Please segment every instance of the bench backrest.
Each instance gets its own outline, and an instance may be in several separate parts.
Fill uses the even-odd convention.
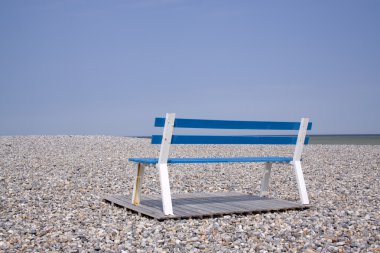
[[[219,120],[189,119],[175,118],[175,113],[167,113],[165,118],[155,118],[155,127],[164,127],[163,135],[152,135],[151,144],[161,144],[159,163],[166,163],[168,159],[170,144],[286,144],[291,144],[296,145],[295,151],[293,157],[293,161],[300,161],[304,144],[308,144],[309,138],[307,135],[307,130],[311,130],[312,124],[308,118],[302,118],[300,122],[282,122],[260,121],[241,121]],[[220,129],[273,130],[298,130],[298,135],[281,135],[227,136],[201,135],[173,135],[174,128],[191,128]]]

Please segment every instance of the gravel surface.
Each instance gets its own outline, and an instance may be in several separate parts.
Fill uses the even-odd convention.
[[[128,157],[158,157],[159,146],[150,144],[148,139],[100,136],[1,136],[0,144],[0,252],[222,252],[380,252],[380,146],[328,145],[310,145],[305,148],[303,164],[306,184],[313,209],[248,215],[231,215],[205,219],[171,220],[161,222],[141,216],[103,202],[101,197],[103,193],[118,194],[131,194],[135,164],[128,162]],[[262,172],[260,164],[194,165],[170,165],[172,193],[234,191],[258,194]],[[291,155],[293,146],[229,145],[182,146],[178,145],[172,148],[172,157],[275,155]],[[290,200],[299,199],[291,166],[274,164],[269,196]],[[152,167],[146,170],[146,180],[143,186],[143,193],[159,194],[158,174]]]

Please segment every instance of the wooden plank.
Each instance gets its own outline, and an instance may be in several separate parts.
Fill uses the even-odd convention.
[[[294,159],[291,157],[280,157],[275,156],[271,157],[226,157],[210,158],[206,157],[200,158],[169,158],[167,163],[171,164],[190,163],[241,163],[260,162],[281,163],[285,162],[286,163],[290,162]],[[129,161],[140,163],[149,164],[154,164],[158,163],[158,158],[129,158]]]
[[[222,201],[224,201],[221,206],[225,205],[227,206],[226,211],[233,211],[231,208],[235,207],[240,209],[243,212],[247,211],[268,210],[274,210],[286,208],[296,208],[300,206],[299,204],[291,202],[274,199],[265,198],[257,196],[249,195],[236,194],[226,193],[204,193],[204,195],[209,196],[214,196],[218,198]],[[212,203],[212,205],[218,205],[218,203]],[[225,199],[221,198],[224,195]]]
[[[187,197],[182,199],[182,203],[178,203],[183,205],[183,203],[185,203],[187,208],[188,207],[195,206],[199,210],[203,210],[203,216],[212,216],[221,215],[225,214],[226,210],[226,207],[224,206],[219,205],[214,202],[210,203],[210,199],[206,199],[207,197],[203,194],[205,193],[191,193],[191,198]],[[186,204],[190,202],[194,203],[192,204]],[[235,211],[239,211],[237,208]]]
[[[178,205],[178,195],[177,197],[176,195],[177,199],[172,199],[173,201],[173,209],[174,215],[182,217],[183,216],[202,216],[204,212],[204,210],[197,212],[197,210],[193,208],[195,207],[190,207],[189,209],[182,207],[181,209]],[[143,197],[147,200],[145,202],[144,200],[144,205],[151,206],[156,206],[158,205],[162,210],[162,205],[158,204],[162,201],[156,196],[150,196],[146,195]]]
[[[256,210],[276,210],[279,208],[292,207],[296,207],[300,205],[298,204],[286,201],[280,202],[277,201],[279,200],[268,198],[255,196],[251,196],[254,198],[251,198],[248,194],[246,198],[246,196],[238,196],[231,198],[229,198],[229,204],[231,205],[235,205],[241,208],[241,209]],[[211,195],[214,193],[208,193]]]
[[[246,206],[248,207],[253,205],[256,209],[257,208],[261,207],[266,209],[271,208],[277,208],[277,206],[281,206],[284,207],[285,205],[292,206],[292,207],[295,206],[295,207],[299,206],[299,204],[288,201],[281,201],[276,199],[263,197],[255,196],[251,196],[253,197],[248,200],[250,201],[245,201],[245,199],[237,199],[237,204],[241,206]]]
[[[120,201],[120,203],[124,203],[124,205],[123,206],[127,208],[140,214],[147,215],[145,216],[152,217],[157,219],[161,219],[166,217],[162,211],[162,208],[153,208],[143,205],[134,205],[127,200],[129,200],[129,196],[121,197],[123,196],[117,196],[117,198],[114,198]]]
[[[220,198],[223,202],[219,204],[225,207],[225,211],[229,213],[235,213],[236,208],[238,211],[236,213],[242,213],[251,212],[257,209],[253,209],[254,205],[253,206],[252,202],[256,202],[261,199],[255,195],[252,199],[252,197],[248,195],[243,196],[239,195],[234,196],[228,195],[223,196],[223,198],[218,193],[217,195],[212,193],[205,193],[209,196],[216,196]],[[244,203],[242,199],[242,197],[247,198],[245,197],[250,197],[250,201],[248,203]],[[213,204],[218,206],[218,203]]]
[[[174,127],[181,128],[197,128],[220,129],[245,129],[268,130],[298,130],[300,126],[300,122],[284,122],[262,121],[244,121],[222,120],[218,120],[196,119],[187,119],[177,118],[175,122]],[[155,118],[155,127],[164,127],[165,123],[165,118]],[[308,123],[308,130],[311,130],[312,126],[312,123]]]
[[[236,213],[240,214],[243,213],[251,211],[247,208],[243,208],[235,206],[230,205],[230,203],[226,202],[227,201],[221,202],[221,197],[216,197],[220,200],[219,201],[215,201],[216,198],[213,196],[209,196],[205,194],[201,193],[202,196],[205,197],[205,195],[211,200],[215,200],[212,202],[201,203],[207,208],[208,212],[212,213],[215,215],[223,215],[225,214]]]
[[[156,216],[162,216],[164,215],[162,211],[162,205],[157,206],[153,206],[143,205],[142,206],[141,201],[139,205],[133,205],[128,198],[130,196],[127,196],[115,195],[114,198],[118,199],[118,200],[128,204],[129,205],[135,209],[138,209],[142,207],[147,210],[153,213],[155,213]],[[146,197],[146,196],[144,196],[143,198],[145,201]]]
[[[209,193],[200,193],[198,194],[204,197],[202,198],[208,198],[210,201],[206,203],[202,203],[205,205],[210,207],[210,209],[213,209],[214,207],[218,207],[223,210],[228,210],[232,208],[232,209],[241,210],[241,208],[240,207],[232,206],[230,205],[232,198],[235,198],[239,196],[232,196],[228,197],[217,195],[213,195]]]
[[[213,193],[201,193],[179,194],[173,194],[173,207],[174,215],[165,216],[162,211],[161,195],[153,195],[149,196],[145,195],[141,195],[141,201],[139,206],[131,205],[129,196],[113,196],[107,195],[104,199],[117,205],[122,206],[139,213],[159,220],[185,218],[195,218],[210,217],[236,213],[239,214],[283,210],[308,208],[310,206],[305,206],[294,202],[262,197],[235,192]]]
[[[198,197],[193,193],[189,194],[177,194],[176,197],[175,203],[176,208],[188,210],[189,211],[193,213],[195,209],[200,215],[198,216],[208,216],[212,215],[212,214],[208,208],[203,203],[205,202],[200,198]]]
[[[144,206],[140,205],[136,206],[131,203],[126,201],[123,199],[116,198],[115,196],[107,195],[102,198],[107,201],[115,204],[119,206],[124,207],[128,209],[145,215],[151,217],[159,219],[160,218],[165,215],[161,214],[158,210],[153,209],[153,210]],[[130,199],[130,197],[126,195],[126,199]]]
[[[171,218],[182,217],[203,217],[208,210],[198,206],[194,201],[189,203],[185,205],[179,203],[181,200],[178,195],[176,195],[176,199],[173,199],[173,206],[174,216],[169,217]],[[162,212],[162,201],[159,195],[153,196],[149,196],[145,195],[141,198],[143,199],[141,203],[142,206],[146,207],[151,210],[156,210],[154,211]],[[163,217],[167,218],[167,216],[166,216],[162,213]]]
[[[172,137],[171,144],[265,144],[272,145],[276,144],[283,145],[287,145],[296,144],[297,140],[297,136],[266,136],[262,135],[254,136],[224,136],[202,135],[173,135]],[[162,140],[162,135],[152,135],[151,144],[161,144]],[[309,137],[305,137],[305,144],[308,144]]]

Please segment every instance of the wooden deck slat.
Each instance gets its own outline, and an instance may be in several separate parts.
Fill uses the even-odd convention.
[[[176,194],[172,201],[173,201],[173,206],[174,212],[179,215],[183,215],[187,213],[195,215],[200,214],[198,215],[202,216],[206,213],[210,214],[211,213],[216,211],[220,211],[224,213],[227,207],[218,208],[218,206],[214,205],[212,211],[207,207],[207,203],[205,204],[204,196],[200,196],[194,193],[190,195],[193,197],[189,199],[189,195]],[[162,206],[160,198],[144,196],[153,201],[147,203],[147,201],[141,203],[151,207],[154,206]]]
[[[155,214],[156,215],[161,215],[162,213],[162,207],[160,206],[153,207],[146,205],[139,205],[137,206],[132,204],[131,201],[132,198],[130,196],[126,196],[116,195],[117,196],[113,196],[124,204],[124,207],[127,203],[127,205],[131,205],[135,207],[136,209],[139,208],[143,207],[145,209],[149,212],[151,212]],[[139,211],[138,211],[139,213],[141,212]]]
[[[150,196],[148,195],[144,195],[139,206],[136,206],[130,203],[132,199],[128,196],[112,196],[115,198],[122,202],[123,202],[125,207],[131,205],[131,209],[144,214],[144,213],[137,210],[138,208],[142,206],[156,215],[151,217],[162,218],[167,218],[162,212],[162,205],[161,196],[159,195],[154,195]],[[174,206],[175,216],[170,216],[170,218],[179,218],[183,216],[199,217],[203,216],[206,210],[201,209],[198,213],[195,206],[189,205],[188,209],[181,206]],[[152,216],[148,214],[147,214],[145,215]]]
[[[210,212],[214,212],[217,214],[225,214],[226,212],[229,213],[233,212],[234,213],[243,213],[250,210],[245,208],[243,209],[240,207],[235,206],[231,205],[226,201],[222,201],[224,200],[218,196],[218,200],[219,202],[205,203],[201,203],[207,207]],[[206,193],[198,193],[194,195],[196,196],[194,197],[206,197],[210,198],[215,197]]]
[[[200,217],[213,215],[212,214],[209,209],[208,209],[206,205],[204,205],[204,201],[202,202],[201,198],[197,197],[193,192],[190,196],[193,198],[189,198],[189,194],[179,194],[174,196],[176,196],[174,207],[174,208],[178,208],[179,210],[183,209],[188,210],[191,212],[196,210],[196,212],[198,212]],[[177,200],[177,196],[179,197]]]
[[[122,206],[127,208],[128,209],[144,214],[148,216],[153,217],[161,216],[160,210],[158,209],[154,209],[154,211],[144,206],[136,206],[131,203],[129,203],[126,201],[120,200],[120,199],[110,195],[106,195],[108,196],[104,196],[104,199],[119,206]]]
[[[172,200],[173,202],[173,211],[176,215],[180,216],[184,216],[189,215],[193,217],[197,216],[201,216],[200,217],[204,214],[205,210],[199,210],[193,205],[183,205],[179,204],[180,199],[177,194],[177,198]],[[147,205],[159,207],[162,211],[162,200],[159,198],[151,196],[146,196],[144,197],[150,200],[154,200],[154,202],[146,203],[149,201],[143,202]]]
[[[227,210],[232,207],[236,207],[242,210],[242,211],[247,210],[251,210],[252,208],[252,201],[262,201],[260,197],[256,196],[244,195],[235,195],[223,194],[222,192],[223,197],[219,194],[216,195],[211,193],[205,193],[206,196],[211,197],[215,197],[220,198],[221,201],[224,201],[222,202],[218,202],[214,204],[217,205],[226,206]],[[249,199],[249,203],[245,203],[245,199],[246,200]]]
[[[246,195],[251,197],[248,198],[255,198],[260,202],[261,206],[269,208],[283,208],[284,206],[285,205],[291,207],[296,207],[296,208],[300,206],[300,204],[294,202],[276,199],[262,197],[250,195]],[[244,205],[248,204],[248,208],[250,207],[252,202],[250,201],[249,203],[239,202],[239,205],[246,206]],[[206,193],[209,195],[215,195],[215,193]],[[234,196],[236,195],[231,195],[227,193],[226,196]],[[216,195],[218,196],[221,194],[217,193]],[[235,200],[232,202],[236,202]]]
[[[191,218],[210,217],[236,213],[237,214],[271,211],[277,211],[293,209],[303,209],[309,207],[294,202],[269,198],[233,192],[209,193],[200,193],[178,194],[173,194],[172,197],[174,216],[165,216],[162,211],[161,195],[142,195],[140,205],[136,206],[131,203],[131,196],[109,195],[103,197],[107,201],[144,215],[160,220],[179,218]]]
[[[220,205],[210,205],[209,203],[205,202],[203,193],[193,193],[190,195],[194,198],[190,199],[187,197],[188,198],[182,198],[187,200],[182,200],[182,203],[187,203],[191,201],[193,205],[186,204],[185,206],[191,208],[191,206],[195,206],[198,210],[203,210],[204,217],[206,212],[206,216],[220,215],[225,213],[226,211],[226,207],[220,207]],[[183,206],[183,204],[180,205]]]
[[[278,207],[284,207],[284,204],[288,205],[290,203],[288,202],[284,203],[281,205],[279,205],[278,200],[271,199],[255,196],[251,197],[256,199],[255,200],[254,204],[256,204],[255,207],[256,210],[262,209],[265,210],[271,209],[275,209]],[[234,197],[229,203],[230,205],[235,204],[239,206],[240,208],[250,210],[252,209],[252,201],[244,201],[250,198],[249,194],[245,196],[242,197],[244,198]],[[215,194],[209,193],[207,193],[207,195],[212,196]],[[229,198],[228,194],[226,197]]]
[[[225,200],[227,201],[224,203],[217,203],[214,205],[218,205],[226,208],[224,209],[230,213],[251,213],[254,211],[270,210],[272,206],[264,206],[262,205],[266,203],[261,198],[257,196],[251,196],[247,195],[243,197],[252,197],[253,200],[247,201],[246,202],[247,198],[241,199],[238,198],[241,196],[226,196]],[[260,203],[259,208],[256,203]],[[209,196],[213,196],[212,194],[208,194]],[[274,200],[269,200],[272,201]]]
[[[235,202],[239,200],[235,199],[235,201],[232,201],[233,198],[239,198],[240,196],[233,195],[227,196],[223,196],[224,198],[222,199],[219,194],[219,196],[217,196],[220,200],[224,200],[224,202],[220,202],[212,203],[211,207],[215,206],[219,207],[229,212],[233,212],[240,213],[248,212],[252,210],[252,204],[249,206],[243,205],[239,203],[237,206]],[[209,193],[205,193],[206,196],[211,197],[215,196],[215,195]],[[248,196],[250,195],[245,195]],[[258,196],[253,196],[256,197]]]

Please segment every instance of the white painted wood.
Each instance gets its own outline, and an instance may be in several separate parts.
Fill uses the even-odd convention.
[[[139,205],[140,203],[141,190],[141,186],[143,181],[144,171],[145,173],[145,168],[144,164],[138,163],[135,179],[134,188],[133,187],[132,204],[135,205]]]
[[[293,161],[300,161],[301,159],[302,154],[304,146],[305,138],[306,138],[307,130],[309,119],[307,118],[302,118],[300,124],[300,126],[298,134],[297,141],[293,158]]]
[[[166,164],[169,156],[169,153],[171,141],[174,129],[175,113],[167,113],[166,116],[165,125],[164,127],[162,140],[159,158],[158,164]]]
[[[163,213],[166,215],[173,215],[172,201],[169,181],[168,168],[167,164],[163,164],[157,164],[157,168],[159,171],[161,188],[161,192],[163,209]]]
[[[267,196],[268,194],[269,183],[271,171],[272,165],[272,163],[265,163],[264,170],[263,178],[262,179],[260,195],[262,197]]]
[[[293,161],[290,163],[293,165],[297,183],[301,203],[305,205],[309,204],[309,201],[305,183],[301,164],[301,159],[305,141],[309,119],[307,118],[303,118],[301,119],[300,128],[298,134],[297,141],[293,158]]]
[[[160,151],[159,160],[157,166],[157,168],[159,171],[161,189],[162,203],[163,207],[163,211],[165,215],[173,215],[172,201],[170,187],[168,170],[167,161],[169,157],[170,146],[173,133],[174,129],[175,113],[167,113],[165,123]]]
[[[302,170],[301,161],[293,161],[293,165],[296,177],[297,184],[300,197],[301,203],[305,205],[309,204],[309,200],[308,196],[304,179]]]

